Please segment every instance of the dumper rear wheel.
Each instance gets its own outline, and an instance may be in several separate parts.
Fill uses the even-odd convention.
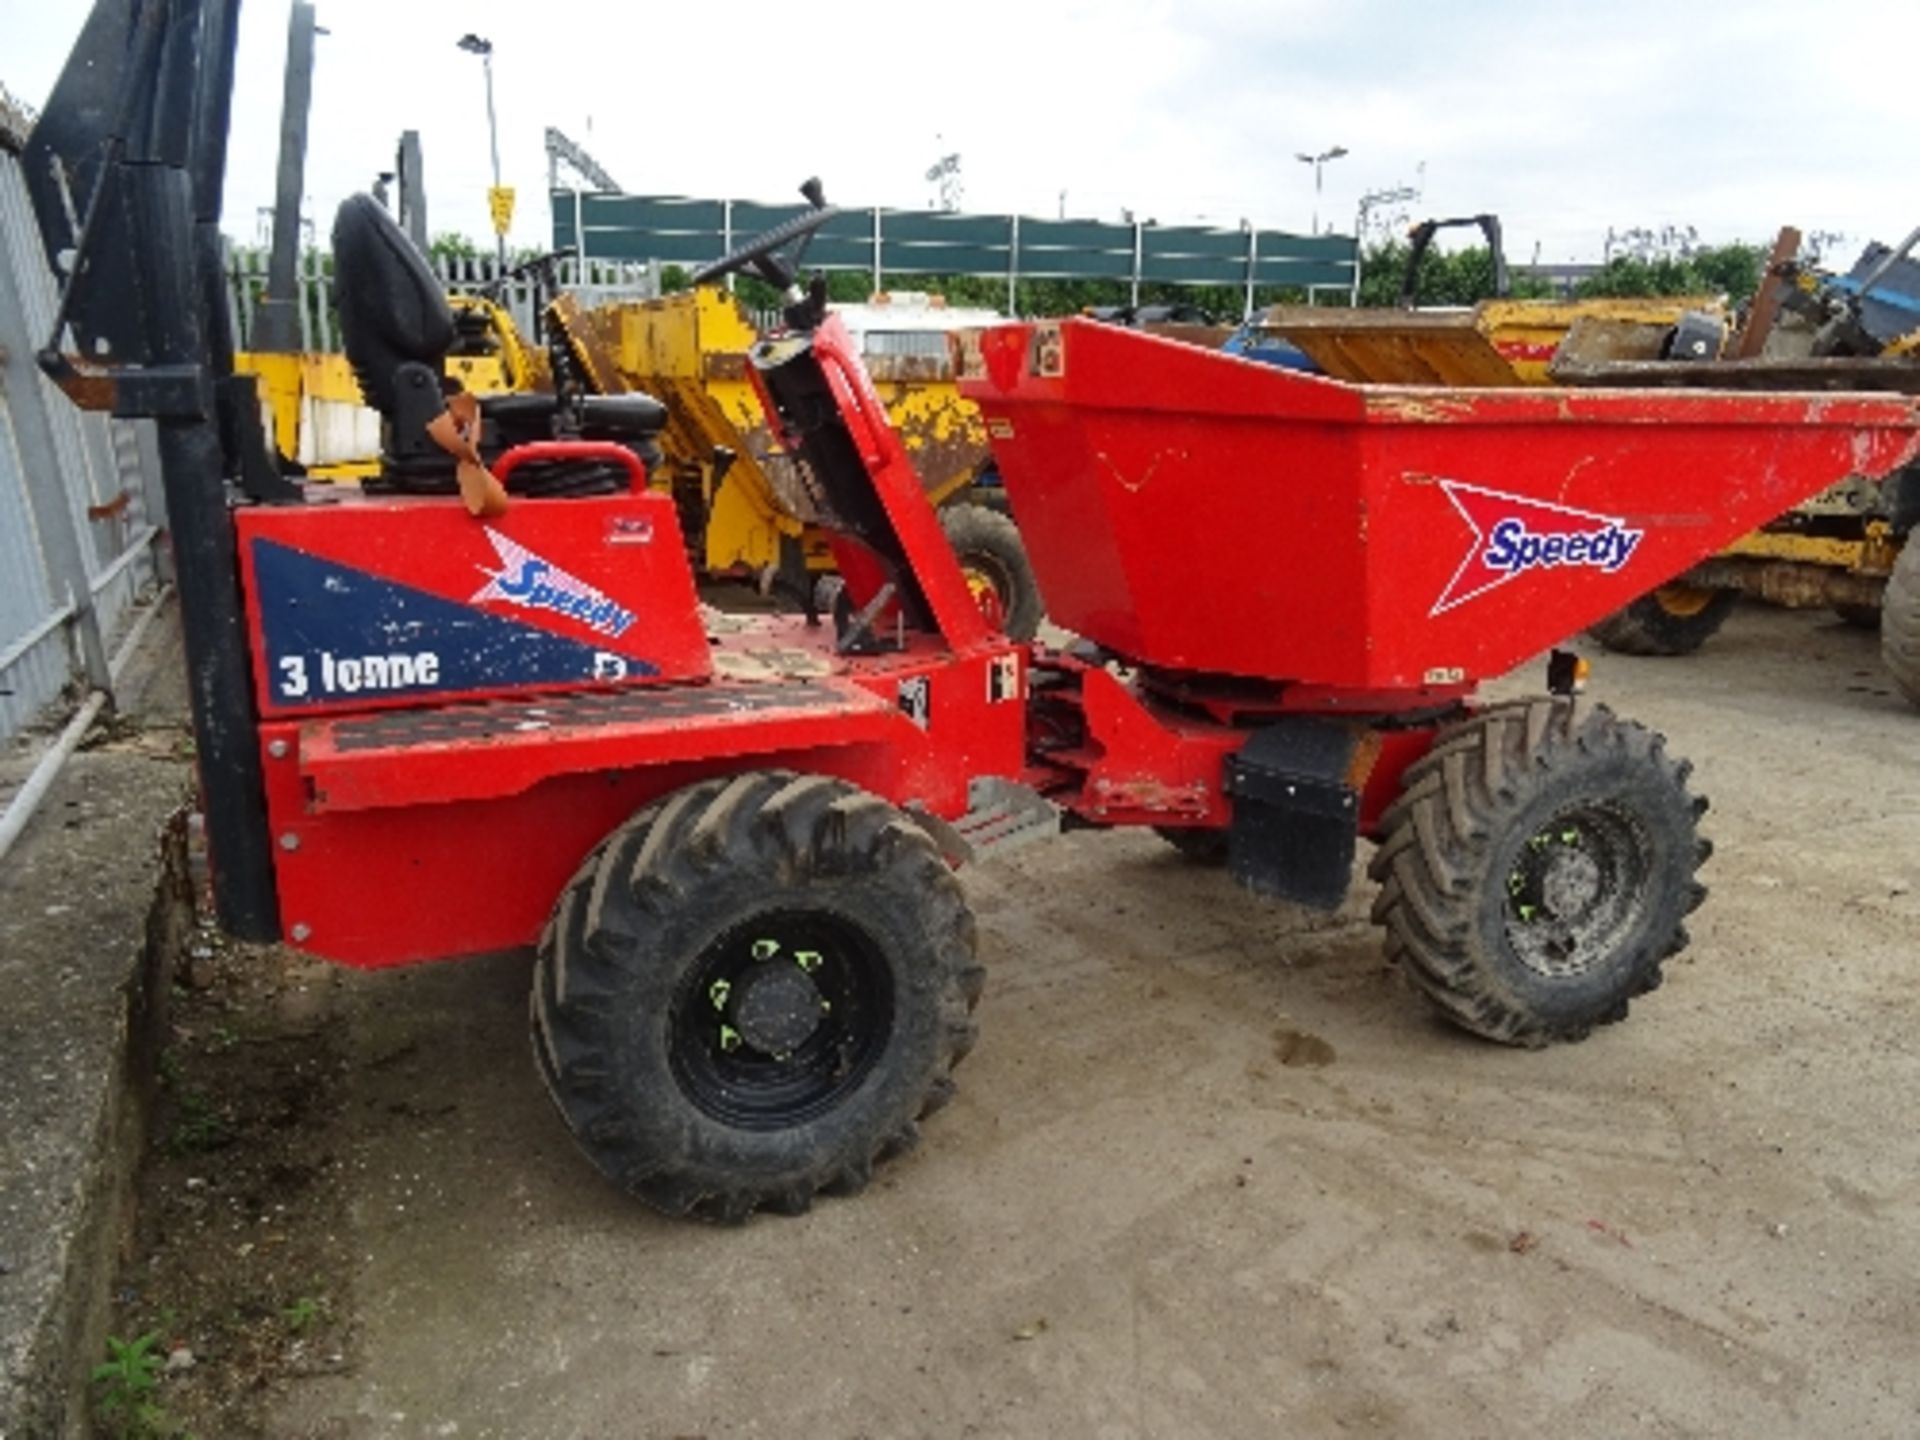
[[[803,1212],[819,1191],[860,1189],[877,1161],[914,1143],[918,1120],[951,1095],[950,1069],[971,1049],[982,971],[975,958],[975,926],[954,876],[923,829],[881,799],[836,778],[759,771],[684,788],[638,814],[589,857],[561,897],[537,952],[531,1008],[535,1056],[544,1082],[583,1151],[610,1180],[666,1213],[738,1222],[760,1207]]]
[[[1884,591],[1881,610],[1881,647],[1884,664],[1907,699],[1920,706],[1920,547],[1910,539],[1900,549]]]
[[[974,594],[993,623],[1014,641],[1033,640],[1045,612],[1039,588],[1017,527],[1011,517],[975,503],[953,503],[940,510],[943,528]]]
[[[1594,1026],[1625,1018],[1630,999],[1659,986],[1662,963],[1688,943],[1684,920],[1706,895],[1694,874],[1711,850],[1696,828],[1707,803],[1687,791],[1688,763],[1667,756],[1663,738],[1600,707],[1577,709],[1571,701],[1543,699],[1492,708],[1451,731],[1405,775],[1403,793],[1382,819],[1383,841],[1369,869],[1382,886],[1372,916],[1387,929],[1387,954],[1444,1016],[1474,1033],[1505,1043],[1532,1046],[1584,1038]]]
[[[1622,654],[1671,656],[1693,653],[1722,627],[1738,602],[1737,592],[1680,584],[1658,588],[1590,627],[1588,633],[1608,649]]]

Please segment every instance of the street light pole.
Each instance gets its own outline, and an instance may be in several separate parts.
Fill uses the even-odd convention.
[[[462,50],[482,57],[484,71],[493,187],[496,192],[501,188],[501,174],[497,138],[497,129],[491,69],[492,45],[490,41],[471,32],[461,38],[457,46]],[[497,253],[500,276],[504,276],[507,266],[507,253],[505,235],[496,226]]]
[[[1315,190],[1315,200],[1312,233],[1318,236],[1318,207],[1322,196],[1323,170],[1326,163],[1345,156],[1349,153],[1345,147],[1336,145],[1317,154],[1297,152],[1296,159],[1313,167]]]

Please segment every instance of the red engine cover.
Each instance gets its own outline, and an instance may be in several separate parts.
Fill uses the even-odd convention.
[[[601,498],[516,501],[504,517],[480,522],[450,499],[347,499],[338,503],[244,510],[236,518],[258,701],[268,717],[366,709],[524,692],[706,678],[712,673],[708,645],[673,504],[664,496],[626,494]]]

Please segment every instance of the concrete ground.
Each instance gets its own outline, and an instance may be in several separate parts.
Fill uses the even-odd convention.
[[[344,1027],[351,1059],[322,1149],[342,1160],[349,1302],[342,1365],[280,1388],[265,1430],[275,1437],[1155,1437],[1620,1435],[1909,1436],[1920,1431],[1920,1133],[1910,1114],[1920,1083],[1920,722],[1881,678],[1873,638],[1820,617],[1747,608],[1693,661],[1598,659],[1595,694],[1666,732],[1713,800],[1711,897],[1665,987],[1588,1043],[1528,1054],[1479,1043],[1433,1021],[1383,964],[1364,885],[1334,917],[1261,902],[1142,836],[1074,835],[968,874],[989,969],[981,1045],[960,1072],[961,1096],[865,1195],[728,1231],[660,1220],[608,1188],[577,1155],[537,1084],[526,1050],[524,954],[381,975],[327,972],[316,998]]]

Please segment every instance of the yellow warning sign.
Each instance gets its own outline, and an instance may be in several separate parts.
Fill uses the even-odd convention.
[[[515,199],[515,188],[507,186],[489,187],[488,198],[493,226],[496,234],[503,236],[509,232],[512,221]]]

